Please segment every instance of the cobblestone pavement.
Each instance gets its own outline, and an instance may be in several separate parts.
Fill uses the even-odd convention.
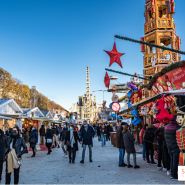
[[[82,152],[82,148],[79,144],[79,150],[77,153],[75,164],[69,164],[68,158],[63,157],[63,153],[61,148],[55,148],[51,154],[52,155],[45,155],[48,153],[45,151],[41,152],[37,152],[36,157],[31,159],[32,152],[27,153],[23,157],[23,165],[20,170],[20,184],[172,184],[183,183],[181,182],[175,182],[171,180],[169,176],[166,175],[166,172],[161,171],[157,171],[157,165],[149,165],[142,160],[142,155],[137,153],[137,162],[142,168],[138,169],[123,168],[118,166],[118,149],[113,147],[110,143],[110,141],[108,142],[106,147],[101,147],[101,143],[97,141],[97,136],[94,140],[93,155],[93,163],[90,163],[88,157],[88,149],[86,152],[86,158],[84,164],[80,164],[81,156]],[[3,179],[2,183],[4,183],[5,175],[3,170]],[[132,157],[131,155],[131,164],[133,164]],[[13,182],[13,173],[12,175],[12,184]],[[126,163],[126,157],[125,160]]]

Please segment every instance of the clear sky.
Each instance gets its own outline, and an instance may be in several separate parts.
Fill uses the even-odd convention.
[[[145,0],[72,0],[0,0],[0,66],[11,73],[15,77],[19,79],[25,84],[32,86],[36,86],[38,91],[65,108],[69,110],[71,104],[78,101],[78,96],[85,94],[86,90],[86,66],[89,66],[90,74],[90,91],[105,89],[104,82],[105,68],[109,67],[109,57],[103,50],[112,50],[115,34],[121,35],[136,39],[140,39],[144,34],[144,10]],[[143,55],[140,51],[140,45],[126,41],[116,39],[116,43],[118,51],[126,54],[121,57],[123,68],[122,70],[116,63],[111,66],[112,69],[134,74],[136,72],[142,75],[143,65]],[[185,0],[175,0],[176,3],[174,19],[176,23],[177,33],[182,39],[181,49],[185,52],[185,39],[184,28],[185,14],[184,10],[185,4]],[[118,82],[123,83],[129,81],[130,77],[118,75]],[[103,98],[103,92],[92,93],[97,96],[97,102],[102,104]],[[112,94],[105,92],[105,99],[110,103]],[[114,74],[109,72],[109,76]],[[181,59],[185,59],[183,55]]]

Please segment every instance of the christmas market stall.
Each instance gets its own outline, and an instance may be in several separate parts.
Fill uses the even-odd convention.
[[[9,99],[1,98],[0,101],[0,116],[5,117],[6,117],[6,119],[0,118],[0,129],[2,129],[4,131],[8,130],[9,128],[13,128],[15,125],[16,123],[19,127],[21,131],[22,129],[22,115],[23,111],[22,110],[18,105],[13,99]]]

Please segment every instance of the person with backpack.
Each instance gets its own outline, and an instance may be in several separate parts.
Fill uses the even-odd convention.
[[[156,129],[155,126],[151,125],[152,126],[148,126],[148,128],[147,128],[145,133],[144,138],[146,149],[147,163],[150,164],[155,165],[156,163],[154,161],[154,155],[153,142],[155,137],[154,133]],[[149,159],[149,153],[151,156],[151,162]]]

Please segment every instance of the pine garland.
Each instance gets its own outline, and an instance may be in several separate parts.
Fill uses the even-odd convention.
[[[181,62],[177,62],[170,65],[164,68],[159,72],[154,75],[150,81],[149,84],[141,86],[141,87],[138,91],[140,91],[141,89],[146,87],[150,90],[157,80],[158,78],[162,76],[168,72],[169,72],[175,69],[185,67],[185,61],[179,61]],[[131,99],[134,93],[132,93],[130,97]],[[136,91],[134,91],[134,92],[138,92]],[[164,83],[163,81],[162,83]]]
[[[125,73],[118,71],[117,71],[110,69],[105,68],[106,72],[107,71],[113,72],[125,75],[134,77],[146,80],[150,80],[149,79],[141,77],[134,75],[126,73]]]
[[[117,35],[116,35],[113,37],[120,39],[129,41],[141,44],[147,45],[152,47],[159,48],[164,50],[168,50],[172,52],[174,52],[185,55],[185,52],[183,51],[178,50],[170,48],[167,48],[163,46],[158,46],[160,45],[153,44],[146,42],[138,40],[132,39],[130,38]]]

